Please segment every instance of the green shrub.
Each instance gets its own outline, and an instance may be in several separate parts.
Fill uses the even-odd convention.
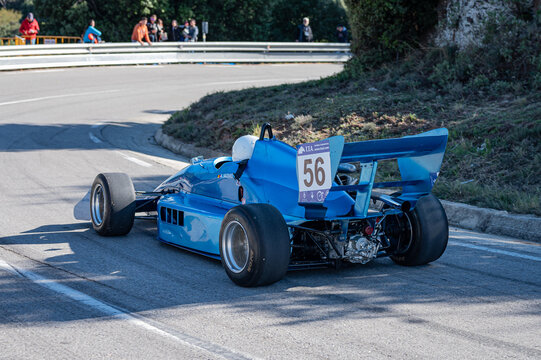
[[[438,16],[437,11],[438,0],[345,0],[352,34],[352,49],[365,67],[375,68],[381,63],[396,59],[402,56],[409,50],[417,47],[422,41],[424,36],[436,25]]]
[[[0,37],[10,37],[18,34],[18,30],[20,26],[19,20],[21,19],[22,15],[20,12],[8,9],[0,9]]]
[[[342,24],[349,28],[347,21],[345,9],[341,6],[340,1],[334,0],[277,0],[275,4],[272,8],[270,34],[269,40],[276,41],[295,41],[297,36],[297,28],[302,22],[302,17],[308,17],[310,20],[310,25],[313,31],[315,40],[317,41],[336,42],[335,31],[337,25]]]

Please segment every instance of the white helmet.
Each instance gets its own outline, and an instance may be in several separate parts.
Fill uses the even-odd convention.
[[[234,144],[232,150],[232,157],[233,161],[237,162],[238,161],[247,160],[251,158],[255,145],[255,144],[258,139],[256,136],[250,135],[246,135],[237,139]]]

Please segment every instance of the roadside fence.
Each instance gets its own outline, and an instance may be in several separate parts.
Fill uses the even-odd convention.
[[[351,58],[350,44],[339,43],[257,42],[197,42],[193,43],[179,42],[158,42],[150,46],[146,45],[142,46],[138,43],[67,44],[53,44],[10,46],[0,46],[0,70],[10,70],[86,66],[154,64],[173,63],[280,63],[303,62],[345,62]]]
[[[45,36],[36,36],[36,44],[44,44],[48,45],[55,44],[82,43],[82,37],[66,36],[49,36],[43,35]],[[25,45],[25,39],[20,36],[15,36],[13,37],[0,37],[0,46],[13,45]]]

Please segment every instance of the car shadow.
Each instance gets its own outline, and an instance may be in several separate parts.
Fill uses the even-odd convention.
[[[378,259],[365,265],[353,264],[337,269],[291,271],[280,281],[267,287],[245,288],[234,285],[227,277],[220,262],[159,242],[156,238],[156,222],[139,220],[129,235],[114,238],[97,236],[88,222],[44,225],[17,235],[0,238],[1,245],[38,245],[47,255],[44,261],[62,284],[86,293],[102,295],[106,299],[114,299],[113,305],[135,312],[142,312],[173,307],[196,308],[202,305],[228,309],[241,316],[248,316],[254,312],[263,312],[281,326],[288,326],[310,322],[318,322],[330,319],[399,318],[407,322],[424,320],[410,317],[395,309],[405,304],[437,305],[457,307],[470,305],[472,301],[489,298],[491,303],[519,297],[524,300],[538,300],[540,283],[509,286],[506,290],[490,288],[488,279],[479,279],[479,272],[490,260],[477,259],[478,266],[468,269],[456,269],[446,265],[456,250],[452,248],[439,260],[429,265],[417,267],[403,267],[396,265],[388,258]],[[6,322],[34,322],[69,321],[103,316],[95,314],[63,316],[59,311],[39,311],[31,314],[13,312],[4,317]],[[10,294],[10,302],[25,304],[24,309],[40,302],[23,285],[1,282],[0,293]],[[36,263],[35,272],[42,272],[43,263]]]

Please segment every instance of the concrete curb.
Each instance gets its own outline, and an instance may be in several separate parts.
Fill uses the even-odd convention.
[[[481,208],[465,204],[441,200],[447,215],[450,225],[466,229],[527,240],[541,243],[541,217],[530,215],[525,215],[511,214],[505,211]],[[184,143],[174,138],[163,133],[161,127],[155,134],[156,142],[163,147],[189,158],[202,155],[207,158],[227,155],[217,151],[202,148],[189,144]]]
[[[443,200],[442,203],[447,215],[450,225],[466,229],[500,235],[532,241],[541,242],[541,217],[530,215],[511,214],[506,211],[482,208],[477,207],[461,203],[457,203]]]

